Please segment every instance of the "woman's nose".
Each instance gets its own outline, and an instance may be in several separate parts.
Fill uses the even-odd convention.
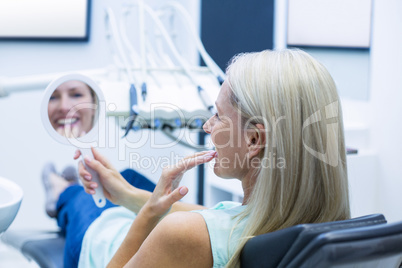
[[[69,111],[72,107],[72,103],[70,99],[70,98],[63,96],[65,97],[61,97],[60,105],[60,109],[64,111]]]
[[[211,117],[209,120],[205,122],[203,126],[203,130],[208,134],[211,134]]]

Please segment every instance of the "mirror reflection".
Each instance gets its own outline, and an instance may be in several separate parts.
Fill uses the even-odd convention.
[[[93,89],[87,84],[78,80],[71,80],[63,83],[58,86],[51,95],[48,104],[48,114],[49,120],[52,126],[59,134],[68,138],[73,138],[82,137],[91,130],[95,123],[97,110],[97,97]]]

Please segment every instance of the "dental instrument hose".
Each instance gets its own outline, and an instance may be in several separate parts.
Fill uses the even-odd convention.
[[[197,89],[201,99],[204,104],[211,113],[214,114],[216,113],[214,106],[207,93],[201,86],[197,86]]]
[[[129,120],[126,126],[125,133],[123,137],[123,138],[126,137],[129,132],[132,128],[137,117],[139,113],[138,103],[137,92],[134,84],[131,84],[130,89],[130,115]]]

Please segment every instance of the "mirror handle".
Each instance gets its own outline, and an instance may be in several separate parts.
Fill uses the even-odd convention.
[[[85,167],[92,177],[92,181],[97,183],[98,185],[97,189],[95,189],[95,194],[92,195],[94,201],[97,206],[101,208],[105,206],[106,204],[106,198],[105,198],[102,184],[100,182],[98,174],[96,171],[86,165],[84,159],[85,156],[89,156],[92,160],[94,158],[92,152],[90,148],[80,148],[81,154],[82,159]]]

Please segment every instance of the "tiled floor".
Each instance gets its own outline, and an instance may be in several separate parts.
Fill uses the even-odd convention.
[[[16,250],[4,244],[0,241],[0,267],[3,268],[37,268],[39,267],[36,263],[28,261],[25,257]]]

